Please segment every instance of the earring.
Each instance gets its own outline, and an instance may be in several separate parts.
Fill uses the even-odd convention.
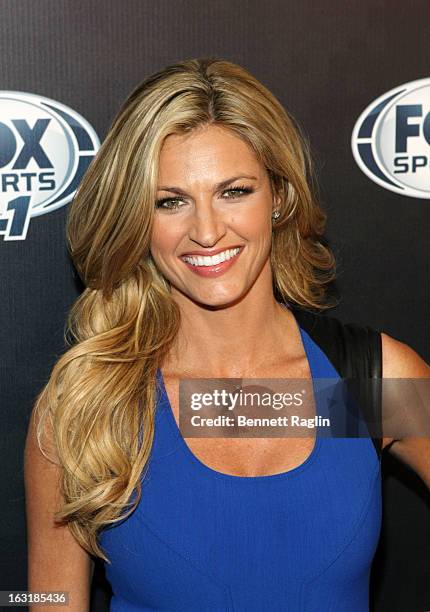
[[[273,212],[272,217],[272,221],[274,222],[279,218],[280,214],[281,214],[279,210],[277,210]]]

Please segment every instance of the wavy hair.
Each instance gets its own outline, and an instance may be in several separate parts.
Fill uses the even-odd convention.
[[[253,150],[267,170],[273,190],[282,197],[279,217],[273,229],[271,259],[274,292],[281,300],[308,309],[327,309],[326,286],[335,276],[334,257],[322,238],[326,217],[312,194],[312,174],[308,147],[295,122],[272,93],[243,67],[217,57],[185,60],[169,66],[145,79],[127,98],[112,124],[106,137],[83,178],[68,212],[66,232],[69,252],[85,288],[70,309],[65,327],[66,349],[52,369],[50,378],[36,399],[34,414],[37,419],[37,441],[44,455],[61,466],[60,488],[65,502],[55,516],[57,522],[67,524],[78,542],[91,554],[110,562],[97,541],[101,529],[131,515],[141,498],[141,478],[146,472],[153,440],[156,403],[156,375],[179,330],[180,310],[171,297],[170,285],[156,267],[149,251],[157,187],[159,155],[165,138],[170,134],[187,133],[198,127],[215,123],[225,127],[244,140]],[[51,433],[48,445],[43,440],[48,428]]]

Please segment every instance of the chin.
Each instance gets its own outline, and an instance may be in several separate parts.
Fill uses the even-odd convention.
[[[218,296],[213,294],[207,297],[202,296],[201,295],[197,301],[203,306],[210,308],[217,309],[231,307],[240,302],[244,297],[246,292],[233,292],[229,295],[223,294]]]
[[[239,302],[243,297],[245,293],[232,292],[229,294],[224,292],[217,294],[217,291],[212,291],[205,295],[200,292],[193,293],[181,291],[179,292],[191,301],[200,306],[209,309],[219,309],[229,307]]]

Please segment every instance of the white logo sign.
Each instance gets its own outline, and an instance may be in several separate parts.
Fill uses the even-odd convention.
[[[358,118],[352,133],[352,152],[357,163],[364,173],[376,183],[390,190],[403,195],[419,198],[430,198],[430,78],[410,82],[391,90],[372,102]]]
[[[97,134],[88,122],[74,110],[56,101],[34,94],[12,91],[0,91],[0,235],[5,240],[24,240],[27,234],[30,218],[46,214],[63,206],[72,199],[79,183],[100,145]]]

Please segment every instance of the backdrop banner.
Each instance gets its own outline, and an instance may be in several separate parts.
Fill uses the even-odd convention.
[[[2,420],[0,506],[0,591],[27,590],[27,555],[23,469],[23,451],[30,413],[36,397],[65,347],[63,333],[68,310],[84,288],[68,256],[65,234],[66,213],[76,189],[127,94],[145,77],[171,63],[194,57],[217,56],[243,65],[272,91],[300,125],[312,148],[321,204],[328,215],[327,239],[337,259],[338,273],[335,290],[341,301],[329,314],[343,321],[374,327],[413,347],[428,363],[430,356],[428,261],[428,229],[430,225],[430,65],[428,57],[430,10],[429,0],[382,0],[375,2],[329,0],[261,0],[201,2],[197,0],[182,1],[116,0],[59,1],[1,0],[0,5],[0,241],[1,289],[0,407]],[[430,495],[421,479],[386,451],[382,460],[384,499],[382,533],[371,576],[371,608],[379,612],[423,612],[430,609]],[[102,563],[97,563],[93,579],[91,610],[108,610],[110,594]]]

